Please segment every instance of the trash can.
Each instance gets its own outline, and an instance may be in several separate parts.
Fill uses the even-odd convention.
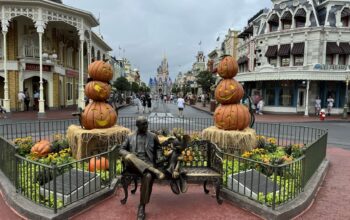
[[[216,100],[211,100],[210,103],[210,111],[213,112],[215,111],[216,107]]]

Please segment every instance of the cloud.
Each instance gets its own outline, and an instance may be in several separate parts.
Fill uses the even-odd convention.
[[[126,0],[63,0],[64,4],[92,12],[97,18],[100,12],[101,32],[105,40],[113,49],[113,54],[119,56],[119,46],[125,49],[125,55],[131,62],[134,67],[140,69],[142,81],[148,82],[149,76],[156,76],[156,70],[165,54],[168,59],[170,74],[173,79],[179,71],[186,71],[190,69],[199,48],[198,42],[202,41],[201,48],[206,55],[217,46],[216,38],[221,35],[221,41],[229,28],[240,30],[246,25],[248,19],[258,12],[261,8],[270,7],[272,1],[268,0],[208,0],[204,1],[198,0]]]

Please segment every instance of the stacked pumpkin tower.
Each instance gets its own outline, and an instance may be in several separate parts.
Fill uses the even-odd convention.
[[[241,150],[250,150],[254,146],[256,141],[255,132],[253,129],[249,128],[251,117],[248,108],[240,102],[244,95],[244,90],[240,83],[234,79],[238,72],[238,65],[235,59],[230,56],[225,56],[218,65],[217,72],[223,79],[220,81],[215,90],[215,99],[220,105],[215,109],[214,118],[215,126],[203,130],[203,137],[219,145],[219,147],[226,149]]]
[[[81,126],[73,125],[69,126],[67,133],[67,138],[70,148],[71,146],[73,157],[76,159],[80,159],[107,151],[109,147],[117,145],[122,143],[130,132],[130,130],[121,126],[116,125],[117,118],[117,114],[113,107],[106,102],[110,95],[111,91],[111,87],[108,82],[112,79],[113,73],[111,65],[103,61],[96,61],[89,65],[88,71],[91,81],[85,85],[85,95],[93,101],[89,103],[81,114],[80,119]]]
[[[113,107],[106,102],[110,95],[111,91],[111,86],[107,83],[113,78],[113,74],[111,65],[103,61],[96,61],[89,65],[88,72],[91,79],[93,80],[86,84],[85,89],[85,95],[94,102],[89,103],[85,108],[81,116],[81,123],[84,128],[89,130],[96,128],[109,128],[115,125],[117,118],[117,114]]]

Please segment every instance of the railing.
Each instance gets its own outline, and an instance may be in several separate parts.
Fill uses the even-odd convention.
[[[15,138],[31,136],[34,142],[43,139],[52,140],[55,133],[65,134],[69,125],[78,123],[77,119],[71,120],[43,120],[0,125],[0,169],[16,187],[19,193],[36,203],[52,209],[56,212],[59,209],[75,202],[109,186],[121,169],[117,157],[117,148],[110,146],[108,151],[98,155],[80,160],[60,165],[46,165],[26,158],[16,154],[16,147],[11,143]],[[327,134],[325,130],[300,126],[278,124],[256,123],[254,127],[257,134],[276,139],[279,146],[287,146],[293,144],[302,144],[306,148],[303,156],[289,163],[280,165],[268,164],[252,160],[227,152],[223,153],[224,166],[223,187],[231,191],[241,194],[273,208],[293,199],[302,191],[308,181],[315,172],[325,157],[327,144]],[[199,132],[213,124],[213,118],[181,118],[159,115],[148,118],[150,130],[166,130],[170,131],[174,128],[182,128],[184,132],[189,134]],[[109,161],[109,171],[92,169],[90,173],[86,170],[92,162],[96,162],[96,157],[106,157]],[[132,117],[119,117],[118,124],[135,130],[136,118]]]
[[[30,46],[28,45],[26,46],[24,46],[23,49],[23,53],[24,57],[40,58],[39,57],[39,47],[31,45]]]
[[[114,145],[109,151],[76,161],[59,165],[54,164],[48,165],[31,160],[16,154],[16,167],[17,179],[15,184],[17,191],[30,200],[38,204],[54,210],[55,214],[59,209],[71,204],[106,188],[111,186],[112,181],[120,172],[121,167],[120,163],[117,159],[117,153],[118,147]]]

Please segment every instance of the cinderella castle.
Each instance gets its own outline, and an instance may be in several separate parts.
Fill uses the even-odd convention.
[[[160,96],[161,94],[166,95],[170,95],[171,93],[172,85],[172,81],[170,77],[169,76],[168,62],[166,57],[164,57],[162,61],[160,66],[157,69],[157,76],[153,78],[151,77],[149,81],[149,86],[151,89],[151,93],[154,95],[158,95]]]

